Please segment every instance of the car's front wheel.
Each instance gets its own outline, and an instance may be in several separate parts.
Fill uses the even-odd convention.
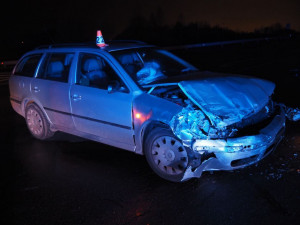
[[[53,136],[54,134],[55,133],[50,130],[50,125],[46,117],[40,108],[35,104],[31,104],[26,107],[25,116],[26,123],[29,130],[34,137],[38,139],[43,140],[47,139]]]
[[[144,152],[147,160],[150,166],[156,174],[165,179],[171,181],[180,183],[188,164],[188,155],[186,150],[182,143],[179,139],[175,137],[171,130],[164,128],[159,127],[152,130],[146,138],[144,145]]]

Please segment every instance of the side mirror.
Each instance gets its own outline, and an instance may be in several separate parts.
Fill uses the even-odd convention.
[[[120,86],[120,82],[116,80],[112,80],[114,81],[110,81],[108,84],[108,93],[113,93],[119,90],[121,85]]]

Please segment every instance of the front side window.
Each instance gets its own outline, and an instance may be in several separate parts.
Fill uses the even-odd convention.
[[[38,73],[38,78],[56,81],[63,82],[67,83],[68,81],[69,73],[74,54],[72,53],[51,53],[46,56],[46,57]]]
[[[34,54],[36,55],[31,55],[24,58],[18,64],[15,69],[13,74],[16,75],[24,76],[29,77],[33,77],[35,73],[37,67],[41,58],[42,54]]]
[[[96,88],[108,90],[109,86],[114,88],[117,91],[124,92],[128,92],[128,89],[120,78],[109,64],[105,59],[98,55],[86,53],[80,53],[79,57],[77,69],[77,75],[76,84],[84,86],[94,87]]]

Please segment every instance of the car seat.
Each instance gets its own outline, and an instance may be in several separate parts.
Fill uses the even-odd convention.
[[[135,55],[129,54],[125,54],[127,55],[123,55],[119,56],[119,59],[124,68],[133,79],[136,80],[137,78],[136,74],[141,68],[140,64],[138,59],[134,59],[138,57]]]
[[[47,78],[53,78],[55,80],[63,78],[63,74],[64,68],[63,63],[59,61],[53,61],[52,63],[51,61],[47,69]]]
[[[94,58],[90,58],[85,61],[83,65],[83,72],[89,81],[89,86],[91,86],[103,88],[107,88],[107,75],[105,71],[103,69],[103,62]]]

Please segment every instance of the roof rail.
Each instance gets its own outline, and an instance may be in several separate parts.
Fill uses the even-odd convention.
[[[78,48],[82,47],[82,48],[86,47],[93,48],[98,48],[100,47],[96,46],[95,42],[87,42],[83,43],[63,43],[46,45],[42,45],[35,48],[36,50],[40,49],[44,49],[61,48],[75,47]],[[106,43],[111,44],[119,44],[123,43],[134,44],[141,44],[146,45],[147,43],[141,41],[135,40],[111,40],[106,42]]]
[[[57,48],[74,47],[90,47],[99,48],[94,44],[96,43],[90,42],[86,43],[65,43],[57,44],[45,45],[39,46],[36,48],[34,49],[46,49]]]
[[[144,44],[148,44],[146,42],[135,40],[110,40],[105,42],[109,44],[120,43],[129,43]]]

